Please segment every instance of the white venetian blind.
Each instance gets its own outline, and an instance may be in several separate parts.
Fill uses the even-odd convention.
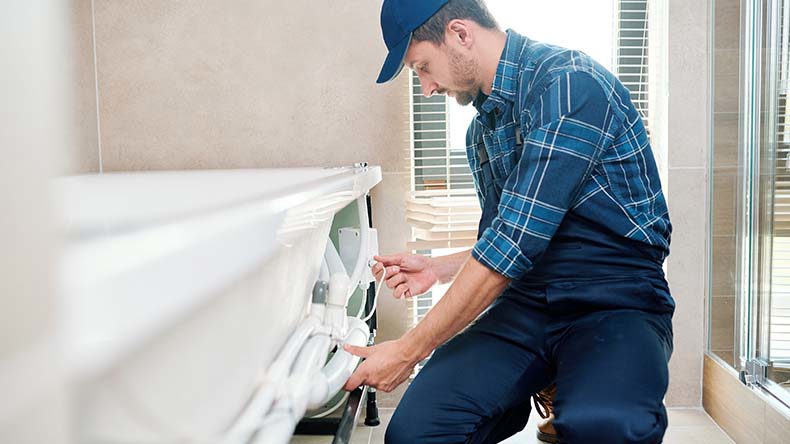
[[[468,165],[464,143],[451,143],[448,98],[442,94],[427,98],[422,95],[418,76],[412,71],[409,84],[410,93],[412,138],[411,161],[412,187],[406,204],[407,221],[412,228],[413,240],[408,246],[413,250],[427,250],[466,247],[474,245],[480,214],[479,204],[475,192],[473,179]]]
[[[633,103],[642,116],[646,127],[649,133],[648,88],[648,55],[649,33],[649,0],[617,0],[616,7],[615,25],[616,45],[614,71],[622,83],[629,89]]]

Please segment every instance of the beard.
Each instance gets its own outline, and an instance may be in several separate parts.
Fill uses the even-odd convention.
[[[455,99],[459,105],[465,106],[473,102],[480,93],[481,89],[477,83],[479,72],[479,67],[475,60],[466,56],[457,50],[447,47],[447,53],[449,58],[450,70],[454,83],[460,88],[452,92]]]

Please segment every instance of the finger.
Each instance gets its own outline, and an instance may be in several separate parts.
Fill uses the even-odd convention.
[[[382,276],[381,274],[383,270],[386,271],[386,276],[391,277],[397,274],[401,271],[399,266],[393,266],[385,267],[379,263],[373,269],[374,275],[376,280],[380,280]]]
[[[363,369],[361,365],[351,376],[346,383],[343,388],[343,390],[350,392],[357,389],[359,387],[364,384],[366,376],[363,373]]]
[[[405,283],[407,279],[405,274],[403,273],[399,273],[386,280],[386,284],[388,288],[394,289],[395,288],[400,284]]]
[[[384,268],[383,264],[379,263],[381,262],[376,262],[371,268],[371,270],[375,276],[379,276],[378,275]]]
[[[404,297],[407,299],[409,299],[413,297],[413,296],[410,289],[407,289],[404,294]]]
[[[394,289],[393,294],[396,299],[401,299],[404,295],[407,290],[408,290],[408,286],[405,284],[400,284]]]
[[[385,265],[395,265],[400,263],[404,256],[405,255],[402,253],[386,256],[374,256],[374,260],[382,263]]]
[[[357,357],[366,358],[371,355],[373,351],[373,347],[362,347],[345,344],[343,348],[349,353]]]
[[[384,269],[383,265],[379,263],[378,263],[372,267],[371,270],[373,273],[375,280],[378,281],[381,279],[382,273]]]

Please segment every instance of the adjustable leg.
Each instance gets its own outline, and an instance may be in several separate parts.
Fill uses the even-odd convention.
[[[376,396],[376,389],[368,386],[367,389],[366,417],[364,423],[367,426],[376,426],[380,425],[379,411],[378,410]],[[367,346],[373,346],[376,330],[372,329],[369,341]]]

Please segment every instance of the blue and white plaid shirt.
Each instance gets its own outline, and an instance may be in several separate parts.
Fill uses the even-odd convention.
[[[473,258],[510,279],[519,279],[529,272],[546,249],[568,212],[599,224],[602,230],[655,247],[666,257],[669,251],[671,227],[656,165],[642,118],[632,103],[629,92],[616,77],[585,54],[535,42],[508,29],[506,45],[496,73],[491,94],[475,103],[478,113],[467,132],[467,155],[473,174],[479,199],[484,208],[487,199],[497,199],[497,214],[478,240],[472,252]],[[480,154],[488,159],[491,170],[490,176],[482,173]],[[493,183],[484,183],[485,177],[492,177]]]

